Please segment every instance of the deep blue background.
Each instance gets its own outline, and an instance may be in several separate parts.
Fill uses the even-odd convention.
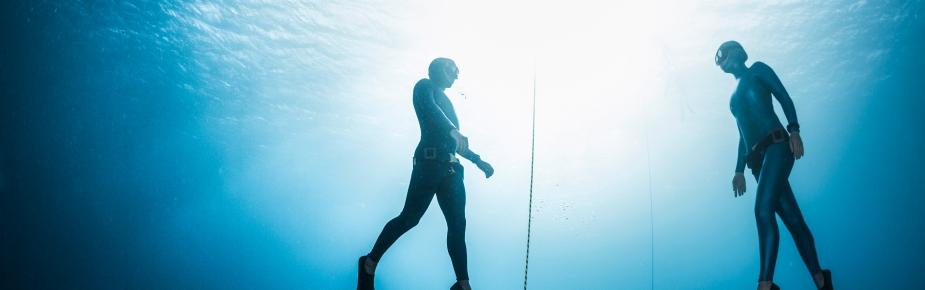
[[[368,250],[382,225],[399,210],[410,169],[408,157],[417,134],[407,97],[431,54],[396,69],[389,66],[415,35],[388,33],[426,4],[276,3],[261,11],[259,4],[215,1],[183,2],[27,1],[2,4],[0,18],[0,243],[3,289],[350,289],[355,258]],[[618,116],[626,108],[600,101],[597,95],[571,95],[599,77],[559,69],[587,59],[538,52],[537,206],[531,252],[531,289],[604,289],[609,282],[630,289],[672,289],[728,289],[753,286],[758,263],[751,199],[733,200],[727,188],[733,166],[734,126],[725,105],[733,80],[710,64],[713,45],[732,36],[744,41],[754,60],[765,60],[777,70],[795,98],[807,141],[807,159],[799,161],[791,180],[819,246],[823,265],[833,269],[840,289],[922,289],[925,254],[925,134],[925,95],[921,91],[925,27],[921,1],[894,1],[862,5],[803,3],[751,9],[749,5],[703,5],[719,14],[740,11],[766,16],[730,32],[712,34],[705,48],[685,41],[664,41],[668,70],[652,70],[667,84],[637,103],[635,96],[621,96],[642,108],[644,120]],[[472,135],[503,174],[486,184],[470,165],[469,237],[473,282],[478,289],[513,289],[521,287],[527,189],[531,74],[506,78],[520,107],[485,111],[480,99],[456,98],[463,122],[504,112],[511,121],[493,128],[474,126]],[[442,218],[433,206],[420,227],[398,243],[379,271],[382,290],[450,285],[451,273],[443,248]],[[811,288],[787,233],[783,233],[777,279],[794,290]],[[460,61],[462,86],[486,67]],[[377,79],[403,75],[400,83],[380,87]],[[604,131],[583,131],[584,122],[606,123]],[[804,21],[783,22],[779,11],[792,11]],[[587,107],[551,105],[564,98]],[[618,71],[625,56],[613,56]]]

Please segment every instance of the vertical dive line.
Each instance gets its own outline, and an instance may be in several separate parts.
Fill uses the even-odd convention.
[[[649,143],[648,125],[647,116],[643,115],[645,134],[646,150],[648,174],[648,185],[650,201],[650,267],[651,279],[650,286],[652,290],[654,290],[655,273],[654,269],[655,264],[654,255],[655,251],[654,244],[654,202],[652,186],[652,182],[651,161]],[[642,114],[646,114],[648,110],[644,110]]]
[[[650,207],[650,270],[651,276],[650,285],[650,289],[654,290],[655,276],[655,248],[654,243],[655,239],[654,232],[654,193],[652,185],[651,154],[649,130],[649,118],[650,107],[648,106],[648,102],[644,99],[640,102],[643,106],[643,123],[644,131],[647,162],[648,184]],[[670,83],[668,80],[669,75],[666,68],[663,67],[663,72],[665,75],[663,90],[663,96],[667,96]],[[668,57],[663,55],[666,61],[671,61]],[[662,52],[666,51],[663,47]]]
[[[642,111],[643,126],[645,138],[645,142],[647,163],[648,185],[650,208],[650,264],[650,289],[654,290],[655,272],[655,268],[654,225],[654,196],[652,188],[651,152],[650,147],[648,119],[648,114],[649,110],[648,103],[644,99],[640,102],[643,106]]]
[[[528,211],[528,224],[526,242],[525,266],[524,273],[524,290],[527,290],[530,247],[531,233],[532,217],[532,204],[534,181],[535,133],[536,111],[536,63],[534,59],[533,83],[532,112],[531,132],[530,171],[529,200]]]

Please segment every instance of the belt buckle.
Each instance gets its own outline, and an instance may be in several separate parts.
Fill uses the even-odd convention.
[[[786,137],[782,130],[774,130],[771,135],[773,143],[780,143],[784,141],[785,141]]]

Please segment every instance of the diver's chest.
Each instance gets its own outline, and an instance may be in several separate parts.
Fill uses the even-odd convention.
[[[763,92],[763,87],[758,83],[753,80],[742,80],[737,86],[730,99],[730,109],[734,115],[738,116],[749,111],[757,108],[770,101],[768,93]]]
[[[448,97],[445,94],[441,93],[435,97],[435,102],[437,105],[444,113],[453,123],[458,124],[458,122],[454,107]]]

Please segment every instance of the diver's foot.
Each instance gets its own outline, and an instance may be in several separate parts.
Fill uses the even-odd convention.
[[[368,265],[371,259],[366,256],[361,256],[358,261],[358,266],[357,273],[358,271],[357,286],[357,290],[374,290],[374,266],[371,272]]]
[[[471,287],[469,283],[469,280],[460,280],[453,284],[450,290],[471,290]]]
[[[758,290],[780,290],[779,286],[770,281],[760,281],[758,284]]]
[[[371,275],[375,275],[375,273],[378,262],[374,260],[368,256],[367,255],[365,260],[364,267],[364,268],[367,274]]]
[[[831,271],[827,269],[817,272],[813,277],[815,282],[818,289],[823,290],[833,290],[834,288],[832,282]]]

